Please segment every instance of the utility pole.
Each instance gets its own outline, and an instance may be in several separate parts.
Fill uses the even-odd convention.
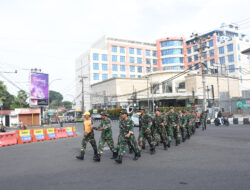
[[[85,111],[84,102],[84,79],[89,78],[85,76],[79,76],[80,80],[80,81],[82,84],[82,94],[81,92],[82,96],[82,109],[81,109],[83,113]]]
[[[218,107],[220,107],[220,90],[219,77],[219,64],[217,64],[217,84],[218,98]],[[222,68],[221,71],[222,73]]]
[[[231,106],[231,102],[230,91],[229,78],[229,70],[226,66],[225,69],[226,67],[227,79],[228,93],[228,98],[229,110],[230,114],[232,111]]]
[[[149,76],[147,76],[147,100],[148,110],[149,108],[149,89],[148,84]]]
[[[104,109],[107,110],[107,105],[108,101],[106,93],[106,91],[103,91],[104,105]]]
[[[199,45],[198,50],[200,59],[200,63],[202,78],[203,94],[203,99],[202,110],[205,111],[207,110],[207,104],[206,106],[207,101],[206,92],[206,85],[205,70],[203,60],[203,54],[205,53],[205,49],[209,47],[205,46],[203,46],[203,42],[204,44],[208,38],[206,37],[198,36],[200,35],[196,34],[192,33],[191,37],[194,37],[194,43],[198,43]]]
[[[152,93],[151,91],[152,95],[151,93],[152,97],[152,111],[154,115],[154,88],[152,80],[152,73],[153,73],[152,69],[152,65],[150,62],[150,67],[151,75],[150,80],[151,78],[151,89]]]

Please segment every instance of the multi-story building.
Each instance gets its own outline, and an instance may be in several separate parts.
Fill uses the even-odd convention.
[[[205,40],[202,44],[204,50],[201,56],[199,53],[199,44],[193,38],[186,40],[182,37],[169,37],[160,39],[155,42],[146,42],[135,40],[123,39],[110,36],[105,36],[92,45],[90,49],[80,56],[76,61],[76,109],[82,109],[82,100],[86,110],[91,109],[91,85],[112,78],[120,77],[121,78],[140,78],[144,75],[150,72],[161,71],[181,71],[185,69],[196,70],[197,74],[201,74],[200,62],[204,62],[205,68],[205,74],[210,75],[216,74],[217,75],[231,76],[240,80],[240,89],[245,90],[250,88],[248,84],[250,80],[246,80],[247,75],[250,70],[250,66],[246,55],[241,54],[241,51],[248,48],[250,43],[244,34],[240,33],[239,28],[235,25],[232,24],[228,25],[224,25],[220,28],[201,35]],[[84,80],[79,80],[81,76]]]

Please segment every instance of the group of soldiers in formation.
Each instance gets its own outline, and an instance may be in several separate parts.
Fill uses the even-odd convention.
[[[94,151],[94,155],[93,160],[99,162],[101,161],[101,155],[106,142],[113,154],[112,159],[121,165],[123,156],[128,146],[130,153],[134,153],[134,160],[138,160],[141,155],[142,149],[145,149],[146,141],[150,145],[150,154],[155,154],[156,150],[156,146],[160,146],[162,142],[165,151],[169,148],[174,140],[176,146],[190,138],[196,132],[196,125],[197,113],[193,110],[179,110],[177,113],[172,106],[169,112],[164,111],[162,112],[158,109],[155,110],[155,116],[151,117],[145,107],[141,107],[139,121],[139,135],[137,141],[134,132],[134,124],[126,110],[121,110],[119,121],[119,127],[120,131],[116,148],[115,149],[112,132],[112,123],[106,112],[102,112],[102,121],[98,127],[93,127],[93,123],[91,120],[90,113],[86,112],[83,114],[85,118],[84,123],[84,137],[82,141],[82,146],[80,155],[75,157],[78,159],[84,160],[84,155],[86,150],[86,146],[88,142],[91,144]],[[200,116],[200,120],[202,125],[202,129],[206,130],[207,111],[204,111]],[[98,148],[94,136],[94,130],[101,131],[101,134],[98,146]]]

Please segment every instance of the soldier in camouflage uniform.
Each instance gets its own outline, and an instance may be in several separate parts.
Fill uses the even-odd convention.
[[[201,118],[202,130],[206,130],[207,118],[208,109],[207,111],[203,111],[200,117]]]
[[[145,107],[142,107],[140,111],[141,111],[141,114],[139,118],[139,132],[138,143],[140,151],[141,151],[143,142],[143,138],[145,138],[148,142],[150,146],[151,155],[155,153],[155,145],[153,140],[152,137],[151,129],[152,121],[151,117],[145,112]]]
[[[96,161],[100,161],[101,157],[101,153],[103,153],[103,149],[106,142],[107,143],[109,147],[113,154],[112,160],[113,158],[114,160],[117,156],[117,152],[114,146],[114,143],[112,135],[112,128],[111,130],[112,125],[111,120],[108,116],[106,112],[102,112],[101,114],[102,116],[102,120],[100,124],[97,128],[95,128],[96,130],[101,131],[101,136],[99,141],[98,150],[98,157],[94,160]]]
[[[185,128],[186,124],[186,119],[184,113],[186,112],[183,110],[184,111],[180,110],[177,112],[179,113],[180,121],[180,127],[182,139],[182,142],[185,142],[186,136],[186,126]]]
[[[177,147],[180,143],[180,136],[181,138],[180,129],[180,119],[178,113],[177,114],[174,110],[174,106],[173,108],[171,105],[170,110],[167,115],[167,124],[170,130],[173,134],[176,141],[176,145]]]
[[[196,115],[195,110],[192,110],[191,116],[192,130],[192,134],[195,134],[196,128]]]
[[[126,148],[129,144],[131,146],[135,154],[134,160],[137,160],[140,156],[140,152],[138,148],[136,140],[134,134],[134,126],[133,122],[128,115],[127,111],[123,109],[122,114],[122,118],[120,121],[119,128],[120,126],[120,133],[118,139],[119,143],[118,150],[118,157],[114,160],[118,163],[122,163],[122,158],[126,150]]]
[[[190,139],[192,134],[192,124],[191,120],[192,120],[191,110],[188,110],[186,114],[187,120],[187,126],[186,124],[187,132],[187,139]]]
[[[166,129],[164,125],[164,122],[163,117],[162,117],[159,109],[157,109],[156,112],[156,114],[154,118],[154,124],[155,132],[154,136],[155,134],[155,139],[160,138],[164,146],[164,149],[167,150],[167,144],[166,133]]]
[[[84,138],[82,139],[82,143],[81,152],[79,156],[76,156],[76,158],[80,160],[84,160],[84,156],[86,148],[88,141],[91,144],[94,151],[94,156],[93,158],[94,160],[98,158],[97,149],[96,141],[95,140],[94,136],[93,125],[92,121],[90,117],[90,113],[88,112],[86,112],[82,115],[85,117],[84,124]]]

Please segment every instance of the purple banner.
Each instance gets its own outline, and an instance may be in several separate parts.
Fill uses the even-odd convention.
[[[49,95],[48,94],[48,74],[40,73],[33,73],[35,72],[31,73],[31,86],[30,99],[44,99],[42,100],[48,99]]]

